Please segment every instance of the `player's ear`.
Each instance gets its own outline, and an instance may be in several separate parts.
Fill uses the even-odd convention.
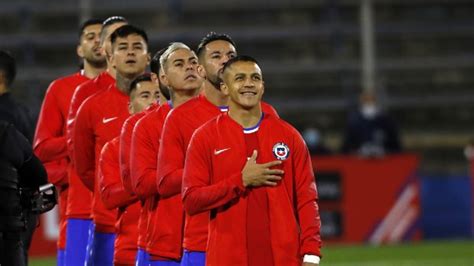
[[[77,55],[81,58],[85,57],[84,56],[84,53],[81,45],[77,45],[76,50]]]
[[[104,52],[106,59],[110,62],[112,62],[112,51],[108,51],[104,46]]]
[[[134,111],[133,109],[134,109],[131,101],[129,101],[128,104],[128,110],[130,115],[131,115],[135,112]]]
[[[157,75],[157,79],[158,78],[160,83],[166,86],[168,86],[164,84],[164,80],[165,76],[164,78],[165,75],[162,69],[159,70],[159,75]]]
[[[107,56],[106,54],[107,58],[111,59],[110,60],[110,63],[113,68],[116,69],[116,65],[115,58],[113,51],[112,52],[111,54],[108,54],[108,52],[106,52]]]
[[[159,78],[162,84],[168,87],[169,87],[169,81],[166,74],[165,75],[164,71],[160,71],[160,75]]]
[[[156,73],[150,72],[150,76],[152,81],[153,82],[157,84],[159,83],[158,79],[158,75]]]
[[[227,96],[229,95],[229,90],[226,84],[222,81],[221,81],[220,85],[220,89],[223,94]]]
[[[151,57],[150,53],[147,53],[147,67],[149,65],[151,61]]]
[[[207,77],[206,76],[206,72],[203,66],[202,65],[198,65],[197,70],[199,76],[203,78]]]

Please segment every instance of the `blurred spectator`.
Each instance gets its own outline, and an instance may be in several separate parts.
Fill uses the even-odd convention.
[[[323,137],[321,133],[317,128],[313,127],[309,127],[305,129],[304,129],[302,133],[302,135],[306,143],[308,148],[311,155],[328,155],[332,154],[332,151],[325,145]]]
[[[11,95],[10,89],[16,75],[16,63],[14,58],[6,51],[0,50],[0,119],[10,123],[31,143],[33,138],[34,130],[34,121],[28,109],[23,105],[15,101]],[[27,254],[37,222],[37,215],[33,213],[26,213],[27,225],[27,230],[22,233],[22,241],[24,245],[24,257],[28,258]]]
[[[27,247],[23,236],[27,228],[35,228],[36,221],[31,225],[28,217],[31,210],[25,200],[23,193],[20,193],[20,189],[28,189],[37,190],[39,186],[47,183],[47,175],[43,166],[37,157],[33,153],[31,145],[23,135],[15,128],[13,124],[7,121],[0,120],[0,224],[0,265],[13,265],[18,266],[27,265]]]
[[[471,233],[472,231],[472,235],[474,238],[474,139],[471,139],[467,146],[465,148],[464,153],[468,161],[469,167],[469,172],[471,179],[471,203],[472,223],[472,228]]]
[[[465,148],[464,153],[468,161],[474,161],[474,139],[472,139]]]
[[[28,139],[31,144],[34,132],[34,121],[28,109],[14,100],[10,93],[10,89],[16,75],[16,63],[13,57],[7,51],[0,50],[0,119],[11,123]]]
[[[342,148],[342,152],[348,154],[356,154],[365,157],[380,157],[386,154],[401,152],[401,147],[397,127],[395,123],[389,115],[381,110],[377,102],[374,92],[364,92],[360,95],[359,102],[359,108],[349,114]]]

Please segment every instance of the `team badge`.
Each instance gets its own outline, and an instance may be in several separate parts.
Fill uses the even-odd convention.
[[[280,142],[280,143],[275,144],[273,147],[273,153],[275,157],[279,160],[285,160],[289,157],[290,151],[288,147],[285,143]]]

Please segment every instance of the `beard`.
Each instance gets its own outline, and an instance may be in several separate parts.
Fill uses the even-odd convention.
[[[94,67],[98,68],[102,68],[106,66],[107,63],[105,58],[104,56],[100,56],[100,57],[93,54],[92,55],[85,57],[85,59],[88,63]]]
[[[220,91],[220,84],[222,83],[222,79],[217,75],[208,75],[207,78],[208,81],[213,85],[215,89]]]

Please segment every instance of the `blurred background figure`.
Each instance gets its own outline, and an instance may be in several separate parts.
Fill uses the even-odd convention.
[[[302,135],[306,143],[308,148],[311,155],[331,155],[332,151],[326,145],[324,141],[324,137],[319,129],[315,127],[311,126],[306,128],[302,131]]]
[[[29,221],[28,215],[31,211],[27,205],[25,204],[29,199],[22,196],[20,189],[38,190],[39,186],[47,183],[47,176],[46,171],[40,161],[33,153],[31,145],[25,137],[16,129],[12,123],[0,119],[0,224],[0,265],[12,265],[19,266],[28,265],[27,252],[29,243],[26,243],[23,236],[27,228],[36,228],[36,220]]]
[[[14,58],[7,51],[0,50],[0,119],[11,122],[28,140],[31,144],[34,132],[34,122],[28,109],[23,105],[17,102],[11,95],[11,88],[16,76],[16,63]]]
[[[472,139],[465,148],[464,152],[466,157],[468,161],[474,161],[474,139]]]
[[[342,148],[342,153],[356,154],[365,157],[380,157],[392,153],[397,153],[401,151],[401,146],[397,126],[391,117],[387,113],[382,110],[377,101],[376,95],[372,92],[366,91],[359,96],[359,105],[357,109],[349,113]]]
[[[34,121],[28,108],[14,99],[11,94],[11,89],[17,73],[16,62],[12,55],[6,51],[0,50],[0,120],[9,121],[27,140],[27,142],[32,143],[34,132]],[[28,252],[36,225],[37,221],[37,215],[29,212],[26,215],[27,221],[26,226],[26,230],[22,232],[22,240],[25,247],[24,252],[24,258],[28,257]]]

